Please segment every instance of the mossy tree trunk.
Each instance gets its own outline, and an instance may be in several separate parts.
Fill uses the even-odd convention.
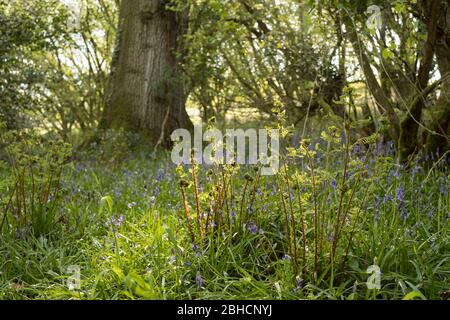
[[[166,147],[170,146],[170,135],[173,130],[179,128],[191,128],[192,124],[185,109],[186,95],[181,77],[177,52],[182,51],[181,38],[186,28],[187,19],[186,14],[172,11],[167,6],[168,1],[158,0],[128,0],[122,1],[120,13],[117,44],[113,60],[109,96],[100,127],[116,129],[120,128],[140,134],[144,139],[145,143],[152,145],[160,144]]]

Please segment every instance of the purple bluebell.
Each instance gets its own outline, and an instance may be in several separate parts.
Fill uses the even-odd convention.
[[[124,216],[122,213],[118,218],[114,217],[111,218],[111,221],[114,226],[118,228],[120,228],[122,225],[124,221]]]
[[[196,281],[197,285],[200,289],[204,287],[203,286],[204,282],[200,272],[198,270],[196,277]]]
[[[296,279],[296,288],[294,290],[294,294],[298,294],[298,292],[302,289],[303,285],[303,279],[301,279],[301,278],[297,276]]]
[[[254,235],[257,233],[258,229],[255,223],[253,222],[249,222],[248,226],[248,230]]]
[[[361,145],[360,144],[356,144],[353,149],[353,153],[357,156],[360,156],[364,151]]]
[[[431,219],[432,219],[434,215],[434,210],[435,212],[434,208],[431,208],[428,213],[428,217]]]
[[[155,177],[155,180],[158,182],[160,182],[164,180],[165,174],[163,170],[161,168],[157,173]]]
[[[333,179],[330,181],[330,185],[333,190],[336,190],[337,184],[335,179]]]
[[[261,197],[263,196],[263,195],[262,191],[260,187],[259,186],[256,190],[256,194]]]
[[[397,191],[396,196],[396,200],[400,202],[401,203],[403,203],[405,200],[405,194],[404,189],[402,185],[400,185]]]
[[[374,201],[374,220],[378,222],[379,220],[379,206],[381,201],[379,197],[377,196],[375,196]]]
[[[123,172],[126,177],[131,177],[133,174],[130,170],[126,169],[125,168],[124,172]]]
[[[286,261],[290,261],[292,258],[290,255],[286,254],[285,254],[282,259],[282,260]]]
[[[199,246],[198,246],[194,244],[191,246],[191,247],[194,252],[195,252],[196,256],[196,257],[200,257],[201,254]]]
[[[158,196],[160,193],[161,192],[161,188],[158,186],[153,190],[152,194],[154,197],[158,197]]]
[[[388,194],[385,194],[384,198],[383,196],[383,204],[385,204],[389,201],[392,201],[393,199],[394,198],[390,195]]]

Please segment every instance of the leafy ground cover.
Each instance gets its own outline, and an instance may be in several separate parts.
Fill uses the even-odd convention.
[[[86,153],[70,165],[62,159],[61,144],[55,147],[55,155],[48,151],[51,146],[45,145],[45,157],[61,155],[60,170],[40,164],[34,148],[35,161],[2,167],[3,220],[0,247],[0,298],[5,299],[270,299],[444,299],[450,287],[450,220],[449,167],[445,159],[434,159],[435,166],[424,165],[435,155],[428,155],[408,165],[398,165],[389,144],[357,142],[351,145],[344,137],[325,133],[317,143],[304,142],[283,158],[279,173],[274,176],[261,176],[259,166],[218,165],[214,166],[174,166],[168,154],[136,153],[117,161],[104,151],[94,150],[97,155],[103,153],[103,157],[94,159]],[[366,269],[374,265],[380,268],[381,289],[368,289],[367,282],[371,275]],[[73,266],[80,267],[81,287],[72,291],[68,286]],[[34,209],[23,208],[34,202]]]

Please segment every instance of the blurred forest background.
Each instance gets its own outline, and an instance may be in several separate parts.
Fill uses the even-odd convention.
[[[345,118],[360,128],[358,134],[368,136],[376,132],[381,133],[386,141],[393,141],[402,160],[422,150],[442,153],[449,149],[450,107],[450,49],[450,17],[448,1],[173,1],[124,1],[119,19],[120,1],[19,1],[1,1],[1,116],[8,129],[39,128],[46,132],[55,132],[67,141],[88,135],[99,128],[123,128],[140,133],[151,133],[150,141],[155,145],[164,130],[166,141],[174,128],[191,126],[183,111],[184,106],[204,123],[213,117],[220,124],[231,118],[243,123],[248,118],[274,120],[279,109],[286,113],[288,124],[301,129],[310,122],[323,122],[323,116]],[[167,109],[173,109],[167,121],[163,122]],[[145,68],[148,64],[159,65],[157,69]],[[110,77],[111,65],[117,72]],[[126,101],[122,109],[121,98]]]
[[[418,299],[449,299],[450,287],[450,0],[76,0],[0,0],[0,299]],[[210,128],[275,128],[281,131],[280,171],[273,176],[262,176],[260,166],[241,166],[234,164],[176,165],[170,160],[171,134],[177,128],[193,129],[195,123]]]

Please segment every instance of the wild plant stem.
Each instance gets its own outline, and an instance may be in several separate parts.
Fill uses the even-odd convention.
[[[195,237],[191,223],[191,221],[188,204],[185,190],[183,186],[181,186],[181,191],[184,209],[185,211],[185,215],[189,232],[191,236],[192,243],[194,244],[196,243],[195,238]]]
[[[346,148],[345,150],[346,154],[344,162],[344,165],[342,181],[340,196],[339,205],[337,214],[336,219],[334,231],[331,255],[330,260],[331,258],[331,265],[333,265],[337,246],[337,236],[339,231],[342,211],[344,197],[347,191],[346,184],[349,159],[349,144],[348,135],[346,130],[344,130],[345,134],[346,144]]]
[[[196,169],[195,159],[192,157],[192,176],[194,187],[194,191],[196,206],[197,219],[198,229],[200,233],[200,237],[201,236],[203,235],[201,223],[200,204],[199,198],[199,194],[197,178]]]
[[[316,182],[314,165],[311,157],[308,152],[308,157],[311,169],[312,179],[313,198],[314,208],[314,244],[315,248],[314,257],[314,280],[318,279],[317,278],[318,266],[318,253],[319,255],[318,238],[319,237],[318,230],[319,224],[317,202],[317,197]]]
[[[303,259],[302,275],[303,277],[306,273],[307,269],[306,252],[307,244],[306,227],[304,215],[303,205],[301,197],[301,193],[300,184],[298,178],[296,180],[298,200],[299,204],[300,214],[300,220],[302,227],[303,248]]]
[[[291,230],[289,220],[289,216],[288,212],[286,208],[286,205],[284,197],[284,192],[282,188],[282,186],[280,182],[278,182],[278,188],[281,201],[283,210],[285,214],[286,226],[287,239],[288,249],[288,253],[293,256],[292,249],[291,234]]]
[[[243,215],[243,205],[245,198],[246,193],[248,185],[248,181],[247,179],[244,185],[243,191],[240,202],[239,222],[239,231],[241,232],[243,229],[244,218]]]
[[[288,192],[289,200],[289,204],[291,216],[292,223],[293,237],[293,248],[294,268],[294,272],[297,277],[298,273],[298,261],[297,248],[297,244],[296,231],[297,231],[295,215],[294,214],[292,201],[291,192],[290,194],[291,190],[289,179],[287,175],[288,172],[286,162],[284,162],[285,175],[284,175]]]

